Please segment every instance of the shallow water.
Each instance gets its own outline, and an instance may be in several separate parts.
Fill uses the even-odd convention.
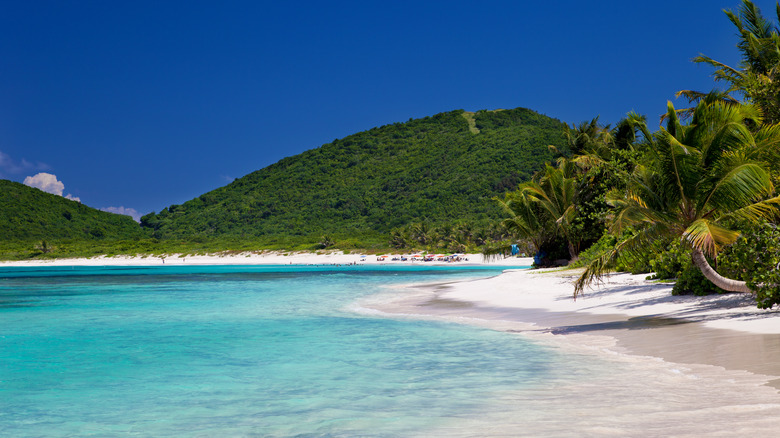
[[[479,415],[483,400],[500,388],[539,384],[549,372],[555,353],[503,333],[443,323],[372,318],[342,310],[347,303],[389,284],[436,281],[497,275],[498,269],[407,269],[286,267],[194,267],[2,269],[0,276],[0,431],[5,436],[50,436],[124,434],[159,435],[384,435],[413,434],[456,421],[459,416]]]
[[[220,266],[216,267],[74,268],[0,268],[0,436],[605,436],[690,435],[732,436],[735,431],[758,435],[780,411],[774,392],[749,373],[724,373],[713,367],[681,367],[653,359],[613,354],[605,347],[579,337],[524,336],[461,324],[457,317],[436,321],[355,312],[355,302],[375,293],[400,294],[405,290],[387,288],[403,284],[452,281],[496,275],[501,269],[401,267]]]

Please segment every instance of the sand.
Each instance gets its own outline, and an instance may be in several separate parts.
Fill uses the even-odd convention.
[[[415,264],[459,266],[480,265],[485,263],[481,254],[465,254],[462,261],[452,263],[439,261],[424,262],[418,261],[393,261],[394,256],[400,258],[402,254],[385,254],[385,260],[379,260],[377,255],[354,253],[345,253],[341,251],[323,251],[318,253],[304,252],[266,252],[260,253],[250,252],[195,256],[178,254],[168,255],[164,257],[156,256],[101,256],[89,258],[16,261],[0,261],[0,267],[49,266],[146,266],[173,265],[252,265],[275,264],[324,265],[346,265],[350,264],[381,265],[408,265]],[[508,258],[502,260],[492,261],[491,264],[511,267],[530,266],[533,258]],[[410,258],[410,253],[405,255]]]
[[[508,270],[501,275],[488,279],[412,287],[374,295],[357,304],[364,311],[404,318],[430,319],[467,324],[508,332],[561,352],[587,370],[590,357],[607,364],[610,373],[591,375],[575,384],[555,385],[552,393],[543,392],[531,403],[519,404],[515,414],[507,416],[488,416],[475,426],[481,436],[660,436],[690,437],[777,436],[776,420],[780,415],[780,311],[757,309],[750,295],[726,295],[702,297],[671,296],[672,284],[647,281],[645,275],[614,274],[599,287],[573,300],[574,271]],[[509,394],[501,403],[516,403],[524,394]]]
[[[672,284],[646,280],[647,275],[612,274],[599,286],[574,299],[573,282],[578,272],[569,270],[509,270],[494,278],[412,289],[403,295],[374,297],[361,305],[386,313],[440,318],[525,334],[590,335],[590,343],[613,346],[612,351],[659,358],[674,363],[714,365],[729,370],[743,370],[766,376],[766,381],[780,386],[780,353],[780,310],[758,310],[751,295],[729,294],[700,297],[671,295]],[[600,340],[596,337],[606,337],[614,342]]]

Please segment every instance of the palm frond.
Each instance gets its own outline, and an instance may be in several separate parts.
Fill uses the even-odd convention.
[[[712,208],[724,211],[745,207],[772,194],[773,188],[770,175],[760,165],[753,163],[743,163],[730,168],[715,184],[708,196],[704,197],[700,206],[703,211]]]
[[[485,261],[490,262],[500,260],[505,258],[511,254],[512,248],[511,244],[509,245],[487,246],[482,249],[482,255]]]
[[[683,233],[682,237],[686,241],[694,248],[699,249],[711,257],[715,257],[722,246],[734,243],[739,236],[740,232],[727,229],[707,219],[698,219],[691,224]]]
[[[766,220],[775,220],[780,217],[780,196],[776,196],[765,200],[760,201],[730,212],[721,216],[720,220],[730,220],[728,219],[740,220],[754,223]]]
[[[605,275],[613,270],[617,261],[621,256],[638,254],[649,247],[650,243],[666,233],[663,227],[652,226],[644,229],[635,234],[624,239],[611,248],[608,248],[603,251],[588,264],[583,272],[575,282],[574,298],[583,293],[585,289],[600,283]]]
[[[703,54],[692,59],[692,62],[697,63],[705,63],[717,68],[716,72],[720,72],[720,76],[715,77],[716,80],[726,80],[730,82],[741,78],[745,75],[743,72],[706,56]]]
[[[592,287],[594,283],[597,284],[601,283],[603,277],[612,270],[619,255],[619,251],[615,247],[607,249],[595,258],[586,266],[584,271],[575,282],[574,295],[575,299],[584,292],[585,288]]]

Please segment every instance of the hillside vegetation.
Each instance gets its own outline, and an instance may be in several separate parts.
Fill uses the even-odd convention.
[[[230,238],[277,241],[286,237],[299,242],[302,237],[318,238],[325,233],[337,236],[373,236],[386,242],[389,230],[427,219],[433,223],[476,222],[495,219],[500,216],[497,205],[489,199],[514,188],[519,182],[528,180],[543,163],[554,158],[547,145],[555,145],[565,149],[565,124],[527,109],[519,109],[467,113],[459,110],[364,131],[285,159],[181,205],[174,205],[142,218],[142,226],[152,230],[157,238],[195,239]]]
[[[77,202],[8,180],[0,180],[0,230],[2,230],[2,241],[17,241],[28,242],[44,240],[74,239],[81,240],[132,239],[140,238],[146,235],[131,217],[100,211]]]

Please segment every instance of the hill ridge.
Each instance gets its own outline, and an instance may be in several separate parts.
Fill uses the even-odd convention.
[[[78,239],[95,240],[144,237],[145,233],[131,217],[98,210],[75,201],[9,180],[0,179],[0,228],[3,234],[2,241],[29,241],[49,239]]]
[[[515,187],[518,182],[526,180],[545,162],[553,158],[547,147],[552,143],[564,149],[563,123],[525,108],[500,111],[477,111],[470,116],[462,109],[369,129],[286,158],[182,204],[171,206],[142,218],[142,227],[152,229],[159,238],[208,238],[222,236],[269,239],[300,238],[318,238],[321,234],[350,235],[384,235],[392,229],[420,220],[477,222],[497,219],[499,212],[490,198]],[[472,134],[469,118],[473,119],[478,135]]]

